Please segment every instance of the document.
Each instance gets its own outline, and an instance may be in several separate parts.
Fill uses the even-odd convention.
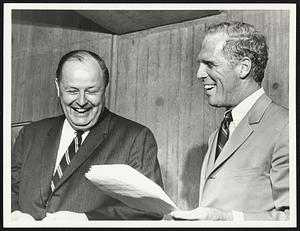
[[[127,165],[123,164],[113,164],[111,165],[95,165],[91,166],[90,170],[85,174],[86,178],[90,180],[93,183],[101,190],[107,194],[121,201],[130,207],[146,211],[153,212],[164,215],[178,209],[175,204],[162,189],[161,187],[151,180],[133,168]]]

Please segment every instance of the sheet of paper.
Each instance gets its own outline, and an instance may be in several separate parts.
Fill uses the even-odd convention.
[[[92,182],[101,190],[111,196],[121,201],[126,204],[130,207],[146,211],[159,213],[160,214],[167,214],[173,211],[178,209],[174,202],[172,201],[162,189],[161,187],[145,176],[133,168],[127,165],[121,164],[114,164],[110,165],[95,165],[91,166],[90,170],[85,174],[86,178]]]

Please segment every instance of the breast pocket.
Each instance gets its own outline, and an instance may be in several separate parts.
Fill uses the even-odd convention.
[[[267,175],[269,174],[265,172],[265,167],[261,166],[260,167],[248,168],[242,168],[229,171],[228,171],[226,175],[230,177],[237,178],[245,177],[258,176],[263,175]]]
[[[237,186],[238,187],[248,188],[251,187],[261,187],[261,185],[265,185],[269,180],[269,174],[266,170],[264,166],[259,166],[261,167],[247,168],[241,168],[227,171],[224,175],[224,176],[229,183]]]

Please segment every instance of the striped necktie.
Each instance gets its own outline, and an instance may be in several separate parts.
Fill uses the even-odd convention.
[[[224,118],[221,124],[218,135],[218,139],[216,151],[215,160],[216,160],[221,152],[227,141],[229,137],[229,123],[233,121],[232,116],[231,110],[225,112]]]
[[[75,155],[77,153],[82,141],[82,134],[85,132],[81,131],[76,131],[76,137],[74,137],[74,138],[60,161],[59,165],[58,165],[54,175],[53,176],[51,182],[51,188],[52,192],[53,192],[58,182],[62,177],[64,172],[69,165],[72,159]]]

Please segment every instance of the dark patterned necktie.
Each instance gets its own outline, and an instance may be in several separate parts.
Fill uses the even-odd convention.
[[[64,172],[69,165],[72,159],[75,155],[77,153],[82,141],[82,134],[85,132],[80,131],[76,131],[76,137],[74,138],[60,161],[59,165],[58,165],[54,175],[53,176],[51,182],[51,188],[52,192],[53,192],[58,182],[61,178],[62,177]]]
[[[221,124],[218,135],[218,139],[216,151],[215,160],[216,160],[221,152],[227,141],[229,137],[229,123],[233,121],[232,116],[231,110],[225,112],[224,118]]]

